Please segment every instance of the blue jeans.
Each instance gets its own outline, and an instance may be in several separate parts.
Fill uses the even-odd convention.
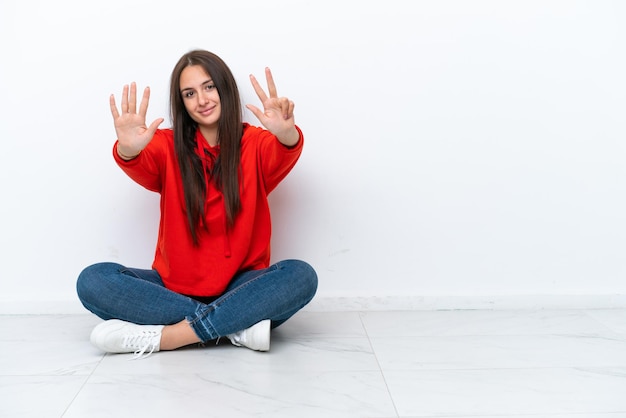
[[[231,281],[225,292],[213,300],[199,300],[171,291],[165,287],[157,271],[131,268],[114,263],[99,263],[88,267],[82,271],[77,280],[77,291],[79,299],[86,308],[104,320],[117,319],[145,325],[168,325],[187,320],[201,341],[205,342],[243,330],[262,320],[270,319],[273,328],[280,325],[311,301],[317,289],[317,276],[310,264],[297,260],[285,260],[264,269],[238,273]]]

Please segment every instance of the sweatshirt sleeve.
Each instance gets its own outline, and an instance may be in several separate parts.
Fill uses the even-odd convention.
[[[122,170],[134,181],[148,190],[160,193],[162,185],[162,166],[167,154],[167,138],[161,130],[157,130],[152,140],[136,158],[126,161],[120,158],[116,150],[118,142],[116,140],[113,149],[113,156],[115,161]]]
[[[300,136],[297,144],[292,147],[288,147],[283,144],[272,134],[268,131],[260,129],[260,134],[261,138],[258,142],[261,168],[266,188],[267,193],[271,192],[287,175],[295,165],[299,158],[302,152],[304,139],[303,134],[300,128],[296,126]]]

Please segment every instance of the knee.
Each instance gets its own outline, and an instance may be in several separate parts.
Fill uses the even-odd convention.
[[[309,264],[301,260],[288,260],[284,262],[293,273],[293,278],[296,282],[296,286],[303,296],[307,297],[309,301],[313,298],[316,293],[318,285],[318,277],[314,268]]]
[[[119,265],[115,263],[98,263],[85,268],[78,276],[76,284],[76,288],[79,299],[84,303],[85,301],[92,300],[100,294],[101,288],[105,283],[105,279],[109,272],[115,270],[119,271]]]

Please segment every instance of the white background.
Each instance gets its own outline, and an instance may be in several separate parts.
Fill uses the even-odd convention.
[[[0,312],[82,312],[73,287],[83,267],[101,260],[148,268],[152,262],[158,219],[158,196],[131,182],[114,163],[110,152],[115,138],[107,98],[132,80],[153,90],[149,120],[164,116],[169,127],[168,93],[170,72],[180,56],[192,48],[208,49],[220,55],[235,73],[245,103],[258,103],[247,77],[251,72],[262,79],[264,66],[272,68],[280,93],[296,102],[296,121],[305,133],[305,150],[296,168],[271,197],[274,217],[273,259],[298,258],[309,261],[318,271],[321,286],[310,309],[362,309],[550,306],[577,303],[589,306],[626,306],[622,297],[626,292],[626,3],[619,1],[398,1],[283,1],[109,0],[105,2],[0,0],[1,65],[0,70],[0,185]],[[259,124],[247,110],[246,120]]]

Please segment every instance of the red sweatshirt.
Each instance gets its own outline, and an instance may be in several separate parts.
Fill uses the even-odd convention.
[[[222,193],[217,190],[213,181],[208,181],[207,202],[205,208],[205,222],[207,229],[198,232],[199,245],[194,247],[188,223],[185,206],[182,182],[171,129],[158,130],[149,144],[135,159],[124,161],[117,155],[115,143],[113,150],[115,160],[125,173],[140,185],[161,195],[160,206],[161,215],[153,268],[159,272],[166,287],[176,292],[192,296],[217,296],[223,292],[234,275],[239,272],[269,267],[271,226],[270,213],[267,196],[292,169],[302,152],[303,137],[299,127],[300,139],[296,146],[289,148],[280,143],[277,138],[268,131],[245,123],[241,145],[241,168],[240,187],[241,209],[235,219],[234,226],[227,231],[226,216]],[[199,144],[215,156],[219,155],[219,146],[211,148],[198,130],[196,139]]]

